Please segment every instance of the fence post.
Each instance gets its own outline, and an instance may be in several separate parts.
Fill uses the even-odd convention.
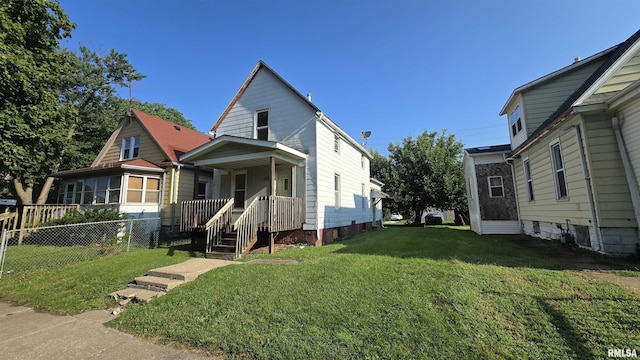
[[[8,231],[4,229],[3,228],[0,244],[0,279],[2,278],[4,262],[6,246],[7,239],[7,235]]]
[[[127,251],[128,253],[130,249],[130,245],[133,229],[133,220],[128,220],[130,221],[130,225],[128,237],[127,247]]]

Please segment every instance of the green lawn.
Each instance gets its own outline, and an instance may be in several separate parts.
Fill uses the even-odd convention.
[[[63,266],[66,259],[77,259],[80,255],[95,256],[95,249],[83,247],[54,247],[44,246],[38,247],[25,245],[9,247],[5,264],[5,271],[15,265],[38,264],[41,268],[34,267],[31,271],[6,274],[0,281],[0,301],[7,301],[31,306],[39,310],[57,314],[73,314],[88,310],[107,308],[116,304],[105,295],[124,288],[136,277],[144,275],[151,269],[186,261],[189,257],[203,254],[192,254],[187,251],[176,251],[169,249],[140,250],[104,257],[94,260]]]
[[[603,281],[590,280],[569,269],[572,265],[539,254],[537,250],[520,246],[504,237],[478,236],[469,231],[443,227],[394,227],[357,236],[350,240],[319,247],[292,248],[273,255],[256,255],[249,258],[266,257],[299,260],[297,265],[254,265],[232,266],[216,269],[148,304],[129,308],[109,325],[118,329],[165,342],[239,358],[283,359],[403,358],[446,359],[473,358],[589,359],[604,358],[610,348],[640,348],[640,298],[622,287]]]

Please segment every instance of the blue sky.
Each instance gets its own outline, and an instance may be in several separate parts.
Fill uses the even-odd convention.
[[[468,147],[505,143],[509,141],[506,119],[497,115],[514,88],[572,63],[575,57],[584,58],[621,42],[640,28],[640,0],[596,0],[404,1],[308,1],[104,0],[60,0],[63,9],[77,25],[72,38],[64,40],[63,45],[72,49],[81,44],[105,54],[111,49],[127,54],[133,66],[148,77],[133,85],[133,96],[144,101],[159,102],[178,109],[202,132],[208,131],[258,61],[263,60],[303,94],[312,93],[314,103],[357,141],[362,130],[373,131],[367,146],[386,154],[387,144],[428,131],[448,130]]]

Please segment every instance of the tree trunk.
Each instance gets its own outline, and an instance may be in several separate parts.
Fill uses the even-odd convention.
[[[33,184],[27,184],[26,189],[23,185],[20,179],[13,179],[15,189],[17,194],[21,201],[21,204],[26,205],[31,205],[33,202]]]
[[[43,186],[37,199],[36,204],[39,205],[45,204],[48,198],[49,193],[54,181],[56,179],[52,177],[48,177]]]

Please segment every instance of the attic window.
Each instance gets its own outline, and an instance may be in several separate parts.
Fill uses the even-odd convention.
[[[521,112],[519,104],[510,114],[509,117],[510,122],[512,131],[512,135],[515,136],[522,130],[522,127]]]
[[[269,119],[269,113],[268,109],[256,111],[255,119],[256,123],[256,139],[261,140],[268,140],[269,128],[268,129]]]
[[[139,154],[140,140],[140,136],[133,136],[129,138],[124,138],[122,141],[121,153],[120,160],[127,160],[137,158]]]

